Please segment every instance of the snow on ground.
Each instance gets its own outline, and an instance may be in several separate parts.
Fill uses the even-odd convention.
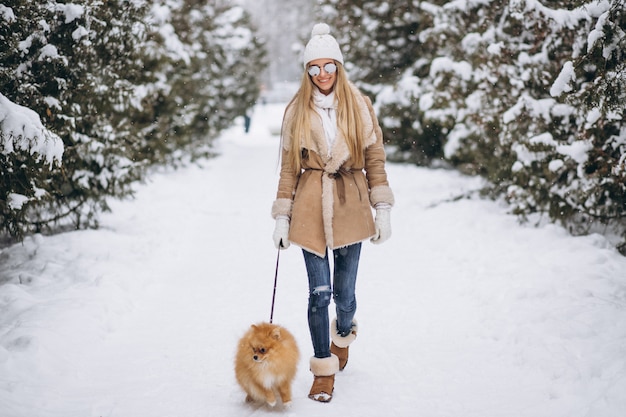
[[[269,214],[277,183],[278,138],[269,134],[280,122],[282,105],[258,106],[248,136],[238,124],[218,141],[219,157],[188,168],[154,175],[149,183],[138,187],[136,200],[113,203],[113,213],[103,216],[101,230],[78,231],[54,236],[35,236],[0,252],[0,416],[7,417],[170,417],[270,415],[308,416],[541,417],[619,417],[626,408],[626,261],[601,236],[573,237],[557,226],[523,227],[497,203],[475,199],[451,201],[451,197],[479,187],[481,181],[455,172],[389,164],[389,177],[398,202],[392,214],[393,239],[379,246],[364,244],[358,286],[360,332],[347,369],[336,377],[335,399],[329,404],[318,404],[306,398],[312,378],[307,363],[312,352],[306,322],[307,287],[301,251],[293,246],[281,254],[274,320],[294,332],[303,355],[294,387],[294,402],[290,409],[248,405],[234,378],[232,365],[236,343],[251,323],[269,319],[276,255],[271,238],[274,223]]]

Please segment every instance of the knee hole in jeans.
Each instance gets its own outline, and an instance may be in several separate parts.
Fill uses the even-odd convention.
[[[309,296],[309,308],[311,311],[315,311],[319,308],[325,308],[330,305],[331,295],[332,294],[330,286],[326,285],[314,288],[311,292]]]

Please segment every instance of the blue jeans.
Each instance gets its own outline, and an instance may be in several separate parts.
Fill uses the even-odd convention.
[[[342,336],[348,335],[351,331],[357,304],[355,292],[356,280],[361,248],[361,242],[342,248],[333,250],[334,260],[334,267],[332,287],[328,254],[322,258],[303,249],[309,284],[308,317],[309,327],[313,345],[315,357],[320,358],[330,357],[330,338],[328,309],[332,295],[336,306],[337,326],[338,333]]]

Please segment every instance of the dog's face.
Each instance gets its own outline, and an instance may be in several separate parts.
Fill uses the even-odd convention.
[[[280,329],[276,327],[261,326],[253,325],[251,328],[250,336],[247,341],[247,344],[250,350],[252,360],[256,362],[262,362],[272,357],[273,353],[278,350],[281,338]]]
[[[252,359],[256,362],[262,362],[269,350],[264,347],[264,345],[259,345],[257,346],[251,346],[253,353]]]

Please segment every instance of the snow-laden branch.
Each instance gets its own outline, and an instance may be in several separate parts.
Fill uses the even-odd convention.
[[[566,93],[572,91],[573,88],[571,84],[576,78],[573,64],[570,60],[564,63],[561,71],[553,84],[550,89],[550,95],[553,97],[558,97],[565,92]]]
[[[521,20],[528,20],[528,14],[543,16],[550,21],[555,29],[574,28],[582,21],[589,21],[600,16],[608,10],[611,6],[610,0],[599,0],[595,2],[590,2],[570,10],[556,8],[556,9],[543,5],[544,1],[536,0],[512,0],[510,4],[513,14]]]
[[[4,155],[8,155],[18,150],[28,151],[32,155],[37,155],[38,162],[42,157],[45,162],[51,165],[55,162],[61,163],[64,150],[63,141],[55,133],[51,132],[44,127],[38,114],[32,110],[14,103],[0,93],[0,150]]]

